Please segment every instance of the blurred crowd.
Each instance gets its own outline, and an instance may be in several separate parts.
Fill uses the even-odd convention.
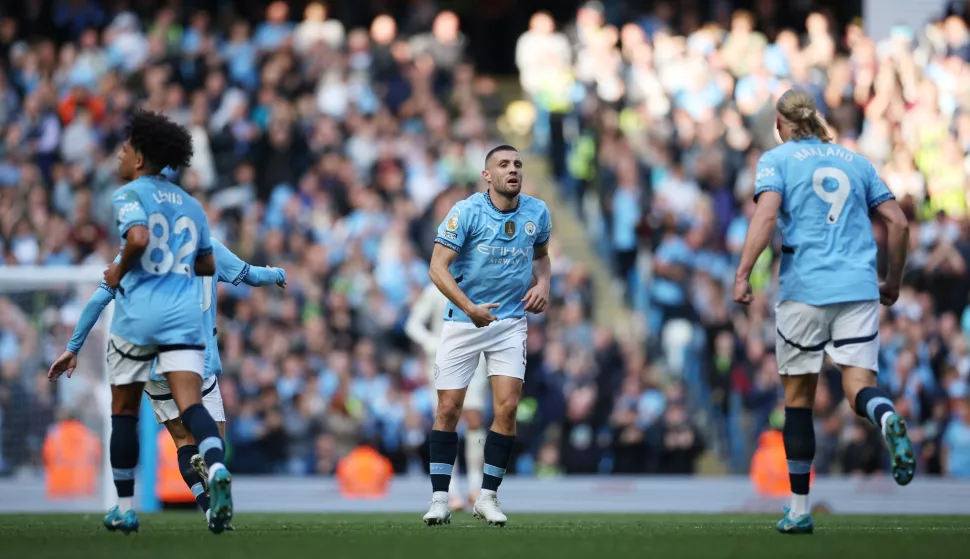
[[[478,74],[465,55],[466,43],[457,14],[442,10],[406,36],[392,17],[378,14],[368,28],[346,28],[318,2],[295,14],[284,2],[272,2],[259,20],[166,8],[112,12],[96,1],[79,0],[61,4],[54,22],[65,41],[37,38],[12,17],[0,19],[0,253],[2,266],[106,265],[119,249],[109,198],[116,186],[116,155],[125,134],[126,114],[138,107],[163,112],[190,130],[195,150],[193,162],[174,179],[204,202],[212,232],[250,264],[281,266],[288,272],[286,290],[223,285],[219,296],[219,342],[226,373],[220,382],[228,416],[231,465],[239,473],[331,474],[340,458],[364,442],[390,457],[397,472],[426,472],[426,440],[434,412],[423,352],[402,333],[409,307],[425,285],[435,229],[453,204],[478,190],[486,152],[500,142],[494,125],[505,108],[494,79]],[[50,386],[43,378],[47,365],[64,346],[94,285],[34,287],[27,283],[0,296],[0,471],[10,474],[39,464],[43,438],[54,419],[78,416],[98,434],[103,426],[103,330],[91,334],[75,377]],[[592,301],[588,277],[552,244],[556,268],[553,306],[535,325],[535,339],[562,346],[567,335],[585,335]],[[539,435],[523,442],[523,468],[531,468]],[[531,361],[538,367],[545,347],[537,340]],[[545,331],[545,321],[563,326]]]
[[[773,254],[765,254],[753,279],[760,296],[747,313],[728,305],[729,290],[752,204],[753,168],[761,151],[774,145],[772,102],[792,84],[811,90],[842,143],[872,158],[915,222],[906,291],[884,319],[881,382],[891,389],[914,428],[924,471],[970,476],[970,407],[967,403],[969,313],[964,317],[970,240],[965,193],[970,143],[969,74],[970,34],[960,18],[895,32],[889,41],[874,44],[856,22],[838,23],[823,14],[806,14],[793,30],[777,26],[770,10],[701,26],[695,2],[663,3],[608,24],[602,4],[584,4],[561,33],[551,16],[535,14],[515,50],[522,88],[535,109],[531,149],[549,158],[552,173],[602,255],[615,267],[616,288],[645,324],[646,339],[624,339],[590,321],[596,302],[586,263],[569,260],[553,236],[553,306],[530,321],[527,373],[512,472],[540,477],[572,473],[693,473],[705,451],[728,471],[744,473],[762,432],[780,428],[779,382],[773,359]],[[454,202],[479,189],[485,152],[500,141],[496,125],[507,106],[495,79],[475,73],[459,16],[445,10],[414,26],[381,14],[366,28],[346,28],[317,2],[298,13],[277,1],[257,20],[177,9],[113,11],[92,0],[72,0],[53,21],[67,41],[33,40],[17,19],[0,21],[0,266],[107,265],[118,248],[108,197],[117,185],[115,155],[124,135],[125,115],[136,106],[161,111],[190,128],[196,156],[175,180],[204,201],[213,233],[250,264],[285,267],[287,289],[222,285],[218,302],[231,466],[235,472],[330,476],[340,458],[363,442],[389,456],[397,472],[423,475],[434,403],[422,351],[403,335],[408,309],[425,285],[434,229]],[[104,419],[89,405],[98,383],[84,376],[103,369],[99,332],[92,334],[76,376],[51,387],[42,373],[65,345],[92,286],[0,293],[0,472],[36,465],[43,434],[57,417],[79,416],[96,430]],[[875,473],[886,466],[877,435],[849,413],[830,370],[818,397],[819,472]]]
[[[660,383],[686,384],[688,412],[732,471],[743,472],[761,433],[780,428],[784,418],[773,351],[776,334],[773,319],[780,241],[763,254],[751,279],[758,297],[748,310],[730,303],[734,275],[753,204],[754,170],[760,154],[776,145],[774,102],[792,86],[810,92],[839,143],[870,158],[912,221],[905,287],[897,305],[882,312],[879,383],[894,396],[897,409],[908,418],[923,472],[970,476],[970,350],[968,176],[970,165],[970,35],[966,20],[954,14],[923,25],[893,27],[887,38],[877,41],[867,36],[861,20],[837,21],[826,11],[812,11],[812,1],[781,10],[783,2],[755,2],[755,11],[723,11],[719,22],[701,23],[696,3],[656,2],[651,11],[620,21],[608,21],[602,4],[590,1],[579,8],[575,22],[560,32],[548,14],[535,14],[516,51],[522,85],[536,108],[533,149],[547,155],[563,189],[601,253],[611,255],[618,288],[646,325],[649,362],[660,367]],[[818,450],[815,465],[819,473],[876,474],[885,471],[886,461],[879,434],[853,414],[842,395],[838,372],[831,368],[823,374],[815,409]],[[659,380],[648,371],[631,370],[624,382],[642,403],[658,399],[651,386]],[[875,222],[876,240],[884,247],[885,231]]]

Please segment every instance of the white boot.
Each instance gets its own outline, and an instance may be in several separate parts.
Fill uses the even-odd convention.
[[[447,493],[442,492],[442,494],[436,493],[433,497],[429,510],[423,518],[426,525],[431,526],[445,524],[450,524],[451,518],[451,511],[449,506]]]
[[[500,508],[500,504],[495,493],[490,493],[486,494],[482,494],[477,501],[473,509],[474,517],[483,519],[487,521],[489,525],[504,526],[507,522],[507,518]]]

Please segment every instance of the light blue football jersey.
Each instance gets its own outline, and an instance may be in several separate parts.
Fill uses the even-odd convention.
[[[206,217],[200,203],[176,185],[159,176],[143,176],[118,189],[112,197],[118,230],[124,247],[124,238],[130,228],[139,225],[148,227],[150,243],[141,257],[122,279],[116,298],[115,310],[110,332],[137,345],[187,345],[204,347],[209,337],[204,333],[200,287],[194,271],[194,259],[213,253]]]
[[[212,335],[206,346],[206,358],[203,378],[207,379],[213,376],[219,376],[223,373],[216,337],[217,310],[215,304],[217,293],[217,284],[212,278],[217,278],[218,282],[237,284],[242,282],[255,287],[278,284],[286,279],[285,271],[279,268],[254,268],[240,259],[220,242],[216,239],[212,238],[217,270],[216,275],[195,279],[202,284],[200,305],[203,311],[204,327]],[[92,328],[103,310],[116,297],[117,291],[103,281],[83,309],[67,349],[75,354],[79,352]],[[151,376],[152,380],[163,380],[162,376],[154,374],[154,362]],[[114,263],[119,263],[120,255],[114,259]]]
[[[438,230],[434,241],[459,253],[449,270],[467,297],[475,304],[496,303],[501,305],[491,312],[499,319],[524,317],[524,304],[521,300],[527,292],[531,283],[534,248],[547,245],[552,229],[551,217],[544,201],[525,195],[520,195],[518,206],[510,211],[502,211],[495,207],[487,192],[475,194],[455,204]],[[444,321],[471,322],[467,315],[449,301],[444,311]]]
[[[763,154],[758,163],[756,174],[755,199],[767,190],[779,193],[783,199],[778,219],[778,225],[783,242],[779,279],[781,301],[790,300],[818,306],[831,304],[879,299],[877,268],[877,248],[873,235],[869,211],[894,197],[866,158],[836,144],[824,143],[815,137],[788,142]]]

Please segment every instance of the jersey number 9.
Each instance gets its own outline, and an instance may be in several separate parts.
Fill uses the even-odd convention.
[[[186,263],[182,261],[197,250],[198,235],[196,226],[193,220],[187,216],[180,217],[175,221],[172,231],[176,236],[180,236],[185,230],[189,232],[188,238],[179,248],[174,256],[169,246],[170,232],[168,221],[162,213],[153,213],[148,218],[149,244],[143,253],[141,259],[142,268],[147,272],[156,275],[163,275],[169,273],[191,275],[195,263]],[[161,259],[158,263],[152,259],[156,252],[160,252]]]
[[[851,189],[851,182],[845,172],[840,169],[832,167],[823,167],[815,170],[812,179],[812,185],[815,192],[819,198],[831,205],[826,217],[826,224],[836,224],[843,210]],[[837,188],[833,191],[826,190],[823,185],[825,179],[834,179],[837,183]]]

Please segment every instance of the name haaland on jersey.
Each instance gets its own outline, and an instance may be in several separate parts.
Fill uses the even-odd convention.
[[[498,303],[499,307],[492,312],[500,319],[521,317],[525,315],[522,299],[528,290],[532,277],[532,263],[536,246],[543,246],[548,243],[551,232],[551,220],[547,206],[542,200],[520,194],[518,208],[504,213],[494,206],[486,193],[477,193],[457,203],[439,227],[434,241],[459,253],[449,270],[467,297],[476,304]],[[444,320],[467,322],[471,320],[449,300],[444,313]]]

